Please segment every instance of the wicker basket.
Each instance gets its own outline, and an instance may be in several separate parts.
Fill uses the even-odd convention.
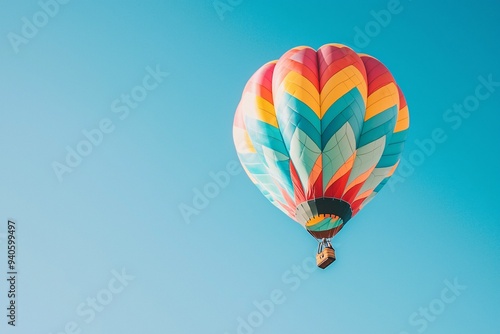
[[[319,268],[324,269],[327,267],[336,260],[335,253],[334,249],[329,247],[325,247],[321,252],[316,255],[316,259],[317,265]]]

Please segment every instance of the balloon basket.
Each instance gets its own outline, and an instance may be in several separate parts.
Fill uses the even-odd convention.
[[[327,267],[336,260],[335,254],[335,250],[331,247],[325,247],[323,250],[316,255],[316,261],[317,265],[319,268],[324,269]]]

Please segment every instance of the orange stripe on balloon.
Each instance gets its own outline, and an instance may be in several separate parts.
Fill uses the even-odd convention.
[[[399,108],[395,127],[394,132],[398,132],[406,130],[409,128],[409,112],[406,100],[399,86],[398,85],[399,99],[400,104]]]
[[[279,59],[277,69],[273,77],[274,86],[280,85],[283,80],[289,72],[295,72],[299,73],[305,77],[319,90],[319,81],[318,77],[316,52],[313,48],[306,47],[295,48],[287,52]]]
[[[375,91],[371,94],[368,97],[365,116],[365,121],[381,113],[394,106],[398,107],[399,99],[397,87],[394,82],[389,82],[389,83]]]
[[[399,85],[397,85],[399,95],[400,105],[400,109],[401,109],[407,106],[407,102],[405,97]]]
[[[345,189],[343,198],[345,197],[349,199],[350,200],[345,200],[349,202],[353,200],[357,193],[361,188],[361,187],[368,178],[376,166],[376,164],[373,165],[373,166],[363,173],[361,174],[353,180],[352,181]],[[355,188],[359,189],[353,194],[350,190],[354,188]]]
[[[386,67],[380,61],[373,57],[366,55],[359,55],[364,64],[366,71],[367,75],[368,91],[368,95],[370,95],[377,90],[391,82],[396,83],[392,75]]]
[[[362,193],[357,195],[355,199],[355,202],[359,200],[359,199],[363,199],[363,200],[369,196],[373,191],[375,189],[370,189],[368,190],[367,190]]]
[[[303,76],[296,72],[289,72],[281,84],[277,89],[276,93],[280,94],[284,91],[305,104],[319,116],[320,110],[319,94],[315,86]]]
[[[408,129],[409,127],[409,112],[408,107],[404,107],[402,110],[401,108],[398,114],[398,117],[394,131],[395,132],[400,132]]]
[[[356,152],[354,152],[346,161],[337,171],[328,182],[325,188],[327,189],[331,187],[337,180],[343,177],[347,174],[349,174],[352,169],[356,156]],[[342,188],[342,192],[343,190],[345,188]]]
[[[255,147],[254,146],[246,129],[237,127],[233,127],[233,137],[235,145],[237,152],[242,154],[251,153],[255,153],[256,151]]]
[[[370,80],[370,76],[368,76],[369,80],[368,85],[368,95],[369,95],[378,90],[389,83],[394,83],[395,85],[395,81],[394,79],[390,72],[387,71],[379,76]]]
[[[315,71],[306,66],[302,63],[291,60],[287,60],[280,64],[280,69],[282,69],[282,76],[280,81],[283,81],[288,74],[288,72],[294,72],[301,75],[306,79],[319,91],[318,84],[318,76],[317,71]]]
[[[250,79],[246,85],[244,89],[243,94],[248,93],[252,93],[256,95],[261,97],[273,105],[272,84],[272,79],[276,63],[276,61],[273,62],[270,62],[262,66]]]
[[[240,102],[236,110],[233,128],[233,140],[238,153],[255,153],[256,150],[251,140],[246,128],[244,121],[244,112],[242,103]]]
[[[255,83],[251,85],[246,86],[244,91],[243,94],[250,94],[261,97],[262,98],[268,102],[272,104],[273,104],[273,100],[272,91],[270,87],[269,89],[266,87],[259,84]]]
[[[398,162],[394,165],[386,176],[387,177],[389,177],[393,175],[399,164],[400,160],[398,160]]]
[[[320,71],[320,90],[323,90],[326,83],[331,77],[348,66],[354,66],[362,75],[364,80],[362,81],[366,82],[366,73],[364,65],[362,61],[356,53],[352,49],[340,44],[328,44],[321,47],[318,51],[318,59]]]
[[[308,181],[308,186],[306,198],[310,199],[322,196],[322,185],[321,187],[322,179],[322,154],[320,154],[317,159],[310,173]],[[318,184],[320,186],[318,189]]]
[[[278,128],[278,123],[275,109],[273,104],[264,99],[260,96],[249,93],[245,93],[242,97],[240,104],[246,112],[246,116],[262,121],[271,125]]]
[[[355,67],[351,65],[334,74],[325,84],[320,94],[321,106],[321,119],[330,107],[342,97],[354,88],[357,88],[363,98],[364,103],[366,104],[367,86],[361,73]]]
[[[290,59],[299,63],[303,64],[304,67],[307,68],[309,73],[313,74],[311,77],[311,82],[316,81],[317,83],[316,87],[318,91],[319,89],[318,66],[317,54],[315,50],[311,48],[304,48],[290,57]]]

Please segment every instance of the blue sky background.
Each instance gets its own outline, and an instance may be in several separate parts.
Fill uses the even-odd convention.
[[[6,278],[6,219],[15,218],[18,226],[18,316],[16,329],[6,324],[7,281],[0,283],[1,329],[4,333],[64,333],[66,326],[77,326],[66,333],[238,333],[239,316],[246,321],[258,310],[254,304],[270,298],[273,290],[280,290],[283,302],[256,328],[239,333],[414,333],[497,333],[500,326],[500,236],[498,198],[500,160],[498,156],[500,87],[496,86],[459,125],[442,118],[453,105],[470,101],[483,77],[500,83],[500,10],[498,1],[400,1],[398,13],[361,43],[355,31],[373,27],[375,13],[388,8],[389,1],[234,1],[221,20],[212,1],[69,1],[15,53],[8,33],[22,34],[23,16],[31,20],[42,9],[37,1],[2,1],[0,15],[0,218],[0,266]],[[406,95],[411,115],[411,129],[404,157],[409,161],[424,156],[393,188],[387,187],[334,239],[338,260],[325,271],[305,272],[317,249],[315,241],[299,226],[266,201],[243,172],[232,176],[228,184],[187,222],[178,207],[192,204],[196,189],[202,190],[211,181],[210,172],[219,172],[237,158],[232,141],[232,118],[246,81],[263,63],[277,58],[293,46],[306,45],[316,48],[334,41],[377,57],[389,68]],[[74,149],[85,138],[81,131],[94,129],[106,117],[115,126],[78,166],[59,181],[52,167],[54,161],[64,163],[67,145]],[[169,74],[124,120],[111,110],[112,102],[141,83],[149,67],[158,67]],[[106,290],[115,270],[135,277],[89,322],[76,311],[78,306]],[[431,321],[418,314],[424,308],[440,306],[441,291],[454,279],[466,288]],[[428,140],[437,128],[447,137],[431,154],[422,155],[416,141]]]

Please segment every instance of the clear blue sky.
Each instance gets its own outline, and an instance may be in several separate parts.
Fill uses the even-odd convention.
[[[500,326],[500,216],[498,206],[500,71],[500,9],[497,1],[343,1],[279,1],[221,0],[218,14],[213,1],[74,1],[45,7],[52,15],[43,14],[37,0],[2,3],[0,14],[0,269],[6,278],[6,219],[15,218],[18,227],[16,328],[7,325],[7,281],[0,283],[0,332],[29,334],[90,333],[215,333],[301,334],[319,332],[348,334],[497,333]],[[270,204],[241,171],[231,169],[237,157],[232,142],[232,118],[246,80],[262,65],[297,45],[316,47],[335,41],[379,58],[389,68],[406,95],[411,115],[411,127],[404,158],[409,162],[392,188],[388,186],[333,240],[339,259],[325,271],[309,269],[317,245],[307,232]],[[211,174],[226,170],[228,164],[232,172],[228,184],[213,189]],[[184,220],[179,208],[192,205],[198,199],[197,211]],[[215,193],[205,204],[194,194],[205,189]],[[85,152],[84,158],[67,157],[72,150]]]

